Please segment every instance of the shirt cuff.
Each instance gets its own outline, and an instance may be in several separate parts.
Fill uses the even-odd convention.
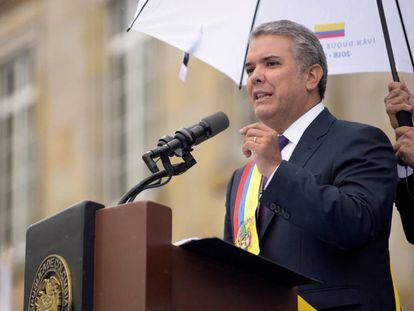
[[[411,175],[413,174],[413,168],[408,166],[403,166],[398,164],[397,166],[398,176],[400,178],[406,178]]]

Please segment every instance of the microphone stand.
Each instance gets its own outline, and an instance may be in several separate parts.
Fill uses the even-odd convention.
[[[170,160],[170,156],[174,156],[167,153],[162,153],[160,157],[165,170],[159,171],[158,167],[145,162],[153,174],[143,180],[132,188],[126,193],[122,196],[118,203],[120,205],[129,202],[133,202],[136,197],[143,191],[147,189],[155,188],[160,187],[166,184],[171,180],[172,176],[180,175],[185,172],[190,168],[197,163],[193,156],[191,154],[192,149],[190,148],[187,150],[183,149],[180,157],[183,159],[183,162],[173,165]],[[161,183],[162,178],[166,178],[164,177],[169,177],[165,182]]]
[[[132,202],[140,192],[147,189],[159,187],[165,185],[171,180],[172,176],[178,175],[183,173],[197,163],[191,153],[193,150],[191,146],[196,145],[215,135],[228,127],[229,123],[228,117],[222,112],[218,112],[201,120],[198,124],[194,125],[189,128],[182,128],[176,131],[174,137],[168,136],[161,137],[158,141],[157,147],[148,151],[142,155],[142,159],[150,171],[153,175],[147,177],[121,197],[119,204],[123,204],[128,202]],[[184,161],[173,165],[169,159],[176,156]],[[163,172],[159,170],[157,163],[160,159],[164,168]],[[167,181],[161,182],[164,177],[168,177]]]

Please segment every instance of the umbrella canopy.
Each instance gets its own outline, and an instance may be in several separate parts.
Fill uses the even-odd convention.
[[[224,0],[148,0],[139,1],[132,28],[150,35],[193,55],[214,67],[228,76],[237,83],[245,82],[245,78],[242,79],[249,34],[253,26],[270,21],[284,19],[295,21],[314,31],[320,39],[327,57],[330,74],[389,71],[390,67],[376,0],[351,0],[343,1],[321,0],[308,1],[298,0]],[[384,9],[398,70],[403,72],[414,73],[414,65],[408,51],[414,47],[414,19],[408,16],[407,12],[414,13],[414,0],[400,0],[401,16],[398,12],[397,0],[383,0]]]

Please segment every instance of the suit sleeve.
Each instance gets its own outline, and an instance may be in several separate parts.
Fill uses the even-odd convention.
[[[233,235],[232,224],[231,219],[232,215],[231,208],[231,194],[232,192],[234,179],[236,172],[234,172],[229,182],[227,187],[226,200],[225,206],[226,206],[225,220],[224,227],[224,240],[232,244],[234,240]]]
[[[390,222],[397,181],[395,157],[389,140],[380,130],[373,127],[361,127],[346,136],[334,138],[329,155],[318,153],[313,156],[319,161],[325,161],[322,180],[308,169],[285,161],[282,162],[262,197],[261,202],[269,205],[278,206],[283,213],[282,221],[288,221],[321,240],[346,250],[352,249],[360,246],[374,238],[379,234],[388,234],[390,227]]]
[[[398,184],[396,201],[396,205],[399,211],[404,231],[407,239],[410,243],[414,244],[414,174],[406,178],[401,180]]]

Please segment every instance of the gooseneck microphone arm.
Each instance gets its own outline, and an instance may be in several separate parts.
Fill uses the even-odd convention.
[[[183,173],[197,163],[191,154],[192,146],[196,145],[214,136],[224,130],[229,126],[229,121],[226,115],[221,111],[201,120],[201,122],[188,128],[183,128],[176,131],[174,137],[168,136],[161,137],[158,142],[157,147],[146,152],[142,157],[143,160],[149,169],[153,174],[143,180],[123,195],[118,204],[122,204],[133,201],[139,193],[147,189],[159,187],[164,185],[170,181],[172,177]],[[171,163],[170,158],[175,156],[180,158],[184,161],[175,165]],[[160,171],[156,162],[160,160],[165,170]],[[164,177],[169,177],[165,182],[161,182]]]
[[[163,170],[159,172],[153,174],[143,180],[135,186],[129,190],[126,194],[125,193],[119,201],[118,205],[134,201],[134,200],[138,194],[147,189],[155,188],[160,187],[166,184],[171,180],[172,176],[176,175],[183,173],[190,168],[184,164],[186,163],[181,163],[179,164],[172,165],[175,175],[174,173],[171,175],[167,170]],[[165,182],[161,183],[162,178],[166,178],[164,177],[169,177]]]
[[[151,184],[160,180],[163,178],[168,176],[168,174],[166,170],[162,171],[154,174],[146,178],[135,186],[122,196],[118,203],[118,205],[133,201],[138,194],[144,190],[151,187]]]

